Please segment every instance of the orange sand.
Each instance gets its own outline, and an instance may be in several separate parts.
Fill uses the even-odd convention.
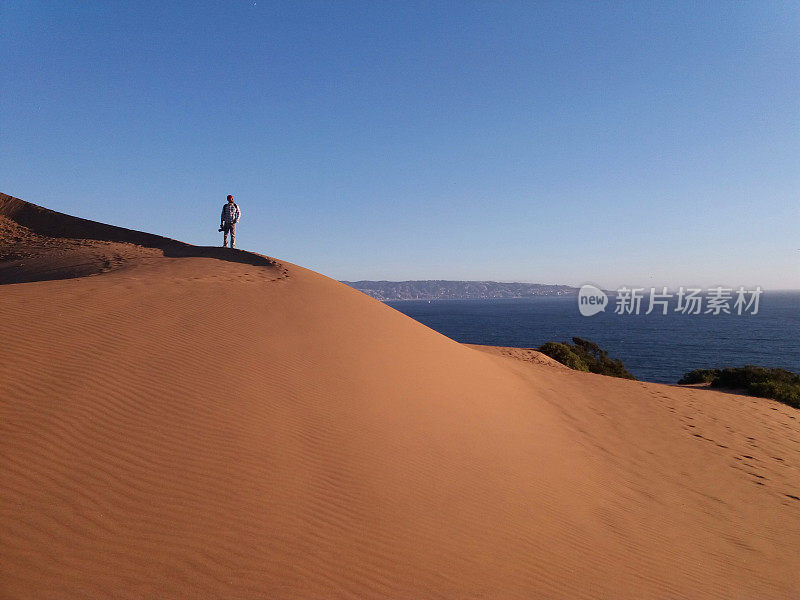
[[[240,251],[204,248],[75,219],[0,195],[0,281],[27,281],[0,287],[0,598],[391,598],[395,599],[476,598],[799,598],[800,587],[800,412],[772,401],[702,390],[620,380],[567,370],[531,351],[462,346],[351,288],[299,266]]]

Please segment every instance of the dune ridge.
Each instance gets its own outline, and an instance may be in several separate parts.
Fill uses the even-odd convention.
[[[6,233],[0,240],[0,322],[4,339],[0,349],[0,598],[788,598],[800,596],[800,426],[794,409],[764,399],[621,380],[557,368],[526,353],[462,346],[347,286],[291,263],[240,251],[194,247],[157,236],[81,221],[2,195],[0,211]],[[121,256],[113,267],[78,269],[85,247],[102,256]]]
[[[198,247],[169,238],[110,225],[61,213],[0,193],[0,284],[81,277],[141,264],[158,257],[203,257],[258,266],[270,267],[277,264],[274,259],[253,253],[216,247]]]

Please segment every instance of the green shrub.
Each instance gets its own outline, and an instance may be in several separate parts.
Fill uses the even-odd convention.
[[[710,387],[743,390],[754,396],[774,399],[795,408],[800,408],[800,376],[784,369],[760,367],[752,365],[747,366],[721,369],[698,369],[685,374],[678,383],[683,384],[710,381]]]
[[[573,345],[569,347],[576,354],[587,364],[590,372],[627,379],[636,379],[625,367],[621,360],[617,359],[611,359],[606,351],[599,347],[596,343],[577,337],[572,337]]]
[[[719,375],[720,371],[719,369],[696,369],[685,374],[677,383],[681,385],[703,383],[710,383]]]
[[[774,399],[795,408],[800,409],[800,385],[787,383],[778,381],[766,381],[764,382],[751,383],[747,388],[749,393],[756,396]]]
[[[742,367],[726,368],[721,370],[718,377],[712,383],[712,387],[739,388],[745,389],[752,383],[758,383],[771,381],[800,385],[800,376],[784,369],[760,367],[751,365]]]
[[[567,366],[571,369],[588,372],[589,368],[583,360],[573,352],[567,344],[552,342],[547,342],[539,348],[539,351]]]
[[[577,337],[573,337],[573,344],[566,343],[548,342],[541,346],[538,350],[573,369],[611,376],[629,379],[636,379],[625,367],[619,359],[611,359],[606,351],[593,342]]]

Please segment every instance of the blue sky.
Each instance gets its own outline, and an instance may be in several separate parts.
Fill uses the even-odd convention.
[[[0,17],[2,64],[0,191],[64,212],[205,245],[221,244],[217,216],[227,193],[234,194],[243,211],[239,247],[292,261],[338,279],[478,279],[600,285],[719,285],[800,289],[800,5],[790,2],[311,2],[47,2],[4,0]]]

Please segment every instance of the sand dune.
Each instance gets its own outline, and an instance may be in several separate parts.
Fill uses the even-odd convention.
[[[5,196],[0,197],[0,280],[11,283],[0,287],[0,598],[800,598],[800,413],[770,400],[609,378],[562,369],[525,352],[462,346],[345,285],[293,264],[240,251],[205,248],[72,218]]]

